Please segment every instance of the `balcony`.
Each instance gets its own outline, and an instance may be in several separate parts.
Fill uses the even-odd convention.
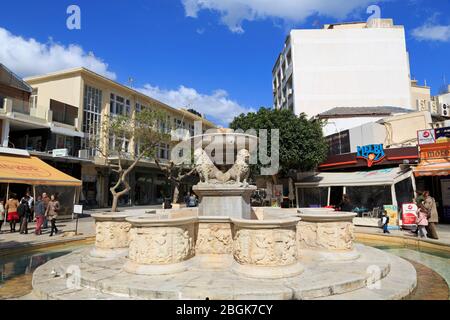
[[[17,113],[26,115],[30,115],[31,111],[31,107],[29,101],[26,101],[7,97],[9,98],[4,98],[0,99],[0,107],[4,113]]]

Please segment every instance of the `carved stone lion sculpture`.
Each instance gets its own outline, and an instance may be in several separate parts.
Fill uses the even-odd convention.
[[[243,184],[244,186],[248,185],[247,179],[248,179],[250,173],[250,169],[249,162],[250,155],[249,150],[243,149],[238,152],[237,157],[235,163],[232,167],[225,175],[225,179],[228,180],[233,181],[237,184]]]
[[[201,149],[197,149],[194,153],[195,168],[199,175],[201,183],[209,184],[213,180],[217,181],[223,179],[223,174],[214,164],[205,151]]]

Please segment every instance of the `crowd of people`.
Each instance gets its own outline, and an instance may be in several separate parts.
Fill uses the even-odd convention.
[[[0,200],[0,234],[4,223],[9,223],[10,233],[14,233],[17,232],[16,227],[19,223],[19,234],[28,234],[28,222],[36,221],[34,234],[38,235],[42,235],[42,229],[48,229],[48,224],[50,221],[50,237],[58,233],[58,229],[56,226],[56,220],[60,211],[60,204],[57,198],[57,195],[53,194],[49,197],[46,192],[38,196],[37,197],[36,201],[31,195],[28,190],[19,202],[18,197],[15,193],[10,194],[9,199],[4,200]]]

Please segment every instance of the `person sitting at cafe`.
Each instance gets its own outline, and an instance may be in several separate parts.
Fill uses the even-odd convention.
[[[353,206],[351,202],[350,198],[347,194],[343,194],[341,202],[338,205],[338,207],[339,211],[350,212],[352,212],[354,207]]]

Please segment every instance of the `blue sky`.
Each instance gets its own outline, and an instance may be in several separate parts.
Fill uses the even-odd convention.
[[[394,19],[394,23],[405,25],[412,74],[422,85],[425,79],[435,94],[443,84],[443,75],[450,81],[449,59],[450,50],[450,0],[390,0],[380,1],[358,0],[280,0],[274,1],[252,0],[75,0],[41,0],[37,1],[1,1],[0,12],[7,12],[0,20],[0,61],[22,76],[27,76],[82,65],[113,78],[122,83],[126,83],[129,77],[133,77],[135,87],[176,107],[189,105],[206,114],[208,118],[225,125],[238,113],[272,105],[271,84],[271,70],[290,28],[316,28],[326,23],[341,21],[367,20],[366,8],[375,3],[381,8],[381,17]],[[81,9],[81,30],[70,30],[66,27],[67,7],[76,3]]]

